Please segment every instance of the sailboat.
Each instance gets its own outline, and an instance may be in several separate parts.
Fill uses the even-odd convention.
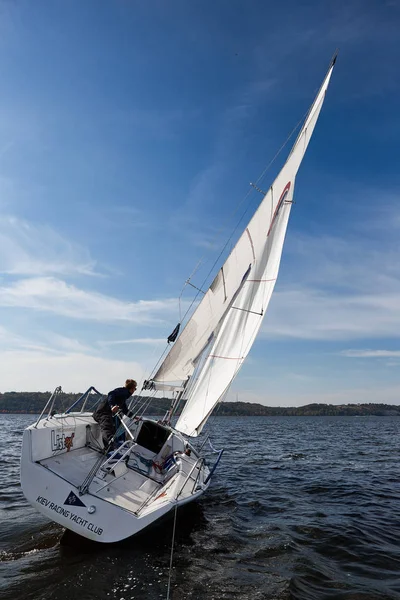
[[[168,339],[169,351],[142,387],[149,392],[171,393],[173,401],[165,418],[160,421],[136,413],[132,419],[120,415],[119,421],[125,437],[115,449],[105,448],[99,427],[88,407],[97,390],[91,387],[80,399],[80,408],[75,404],[63,413],[55,414],[54,407],[61,388],[55,390],[38,420],[24,431],[21,462],[21,485],[27,500],[48,518],[84,537],[104,543],[116,542],[136,534],[174,509],[199,498],[206,492],[223,451],[219,451],[212,465],[207,462],[203,444],[197,447],[195,442],[218,402],[222,400],[249,352],[263,321],[277,278],[288,221],[292,205],[296,176],[320,113],[335,63],[335,56],[283,167],[270,187],[231,252],[180,333],[178,325]],[[183,408],[173,427],[171,420],[180,402]]]

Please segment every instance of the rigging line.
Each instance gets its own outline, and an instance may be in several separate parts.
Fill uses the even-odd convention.
[[[261,174],[257,179],[255,183],[256,186],[261,180],[262,180],[266,173],[272,165],[282,151],[285,147],[295,132],[298,128],[305,120],[309,112],[308,110],[295,126],[285,141],[276,153],[272,159],[267,165]]]
[[[129,412],[136,414],[137,408],[139,406],[141,399],[141,397],[139,397],[133,404],[128,407]]]
[[[150,405],[155,396],[156,392],[154,389],[152,392],[151,390],[149,396],[143,397],[139,396],[137,401],[134,406],[136,412],[134,416],[138,416],[140,411],[142,411],[143,407],[146,407],[146,404]],[[140,405],[140,403],[142,399],[142,403]],[[133,409],[131,409],[131,412],[133,412]]]
[[[152,399],[145,401],[137,412],[137,414],[139,417],[143,417],[144,414],[150,404]]]
[[[205,292],[201,289],[197,287],[193,284],[191,283],[189,279],[186,281],[186,285],[189,285],[195,289],[199,292],[205,295],[206,292]]]
[[[156,344],[153,351],[152,355],[147,362],[147,364],[144,370],[144,373],[149,373],[149,376],[143,378],[141,382],[141,386],[143,386],[143,382],[151,378],[151,376],[155,369],[158,365],[165,353],[169,347],[169,345],[167,344],[161,354],[155,367],[150,371],[150,360],[152,364],[153,363],[153,359],[156,353],[159,344]]]
[[[148,394],[144,397],[142,394],[143,389],[137,394],[133,396],[131,396],[132,400],[131,399],[128,405],[128,411],[133,411],[134,407],[140,403],[143,398],[147,399],[150,394],[151,397],[152,393],[154,396],[156,392],[155,390],[150,390]]]
[[[169,411],[170,413],[169,422],[171,422],[173,416],[178,414],[178,410],[181,402],[186,393],[187,396],[187,388],[191,378],[188,378],[184,384],[183,389],[182,391],[178,393],[176,399],[171,400],[171,405]]]
[[[187,284],[187,282],[191,280],[202,263],[203,257],[198,261],[198,262],[189,277],[185,282],[183,286],[178,300],[179,312],[179,322],[182,322],[182,309],[181,304],[182,296]]]
[[[153,375],[156,371],[162,360],[165,355],[170,348],[169,344],[167,344],[164,350],[158,360],[156,364],[151,371],[149,375],[146,379],[149,380],[151,380],[153,376]]]
[[[142,408],[141,412],[139,416],[143,416],[146,410],[147,410],[154,398],[155,397],[150,397],[144,402],[141,408]],[[138,409],[138,413],[139,415],[139,411]]]
[[[171,552],[170,557],[169,572],[168,583],[167,592],[167,596],[166,600],[169,600],[170,596],[170,588],[172,571],[173,555],[175,538],[176,524],[177,510],[178,506],[178,502],[176,501],[175,509],[174,514],[173,530],[172,535]]]

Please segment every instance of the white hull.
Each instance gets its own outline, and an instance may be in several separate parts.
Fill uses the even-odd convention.
[[[141,426],[161,433],[168,437],[157,454],[135,442],[130,441],[122,447],[121,454],[127,451],[126,460],[117,457],[110,461],[100,450],[100,428],[89,413],[70,413],[44,419],[26,429],[24,433],[21,461],[21,485],[27,500],[38,510],[50,519],[86,538],[105,543],[116,542],[134,535],[166,514],[177,505],[180,506],[200,497],[209,485],[209,470],[202,459],[192,449],[190,457],[184,453],[187,443],[178,432],[147,419],[134,422],[132,430],[139,442]],[[174,456],[170,469],[161,469],[162,462],[171,451]]]

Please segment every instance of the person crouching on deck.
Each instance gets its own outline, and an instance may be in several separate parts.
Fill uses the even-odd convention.
[[[109,392],[107,398],[101,402],[93,414],[93,418],[100,425],[103,441],[105,448],[109,445],[110,441],[114,435],[116,430],[113,417],[118,411],[122,411],[127,416],[131,417],[133,413],[129,413],[126,401],[135,391],[137,387],[137,382],[131,379],[127,379],[124,386],[115,389]]]

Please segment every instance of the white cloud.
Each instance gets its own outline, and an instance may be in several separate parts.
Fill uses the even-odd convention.
[[[359,349],[361,350],[353,349],[349,349],[347,350],[343,350],[340,354],[347,357],[354,358],[396,358],[396,357],[400,358],[400,351],[386,350],[372,350],[364,349],[366,350]]]
[[[117,321],[125,321],[141,324],[158,324],[163,322],[164,317],[176,311],[178,300],[172,299],[149,301],[125,302],[94,292],[87,292],[56,278],[48,277],[38,277],[25,279],[0,288],[0,306],[7,307],[32,309],[52,313],[69,318],[100,321],[104,322]]]
[[[64,354],[67,352],[92,352],[92,348],[87,345],[83,344],[78,340],[61,335],[48,330],[42,330],[34,335],[31,331],[28,335],[20,335],[0,325],[0,339],[1,345],[4,350],[29,350],[33,352],[50,352],[56,354]]]
[[[400,327],[400,291],[398,294],[340,295],[323,291],[309,287],[292,291],[288,290],[275,293],[262,331],[265,335],[277,337],[288,337],[313,340],[343,340],[385,337],[390,338],[398,338]]]
[[[258,68],[253,80],[249,81],[244,87],[227,96],[227,105],[217,118],[212,150],[207,158],[209,163],[203,165],[192,180],[185,204],[170,219],[171,225],[179,228],[180,235],[185,235],[191,244],[213,249],[221,243],[221,236],[214,236],[215,226],[210,227],[210,209],[214,206],[222,206],[221,198],[229,194],[227,183],[235,169],[241,166],[250,142],[245,131],[253,122],[258,106],[264,106],[267,97],[272,94],[276,83],[275,79],[258,72]],[[233,187],[231,193],[236,195],[237,207],[230,211],[222,226],[231,225],[233,216],[245,200],[250,189],[245,179],[242,179],[242,192],[238,192],[236,187]],[[202,225],[199,232],[199,221]],[[225,233],[222,238],[226,238]],[[205,235],[206,239],[202,240]]]
[[[44,338],[48,340],[48,347],[51,347],[52,351],[57,352],[64,353],[68,352],[81,353],[88,353],[92,352],[92,348],[85,344],[82,344],[79,340],[71,338],[51,332],[45,332]]]
[[[152,345],[166,344],[166,338],[135,338],[131,339],[122,340],[106,341],[100,341],[99,344],[103,346],[123,345],[128,344],[134,344],[145,345],[154,346]]]
[[[41,351],[46,350],[46,344],[42,344],[38,341],[34,341],[13,332],[0,325],[0,340],[2,348],[6,349],[15,348],[28,350],[27,349],[34,351],[37,350]]]
[[[400,212],[394,209],[389,210],[384,202],[381,208],[368,210],[357,218],[351,218],[341,236],[311,235],[292,233],[287,237],[281,274],[266,317],[263,332],[270,336],[320,340],[343,340],[377,338],[398,338],[400,329],[400,264],[398,260],[398,235],[393,235],[393,223],[397,222]],[[390,192],[383,197],[394,197]]]
[[[52,390],[60,384],[65,392],[83,392],[93,384],[101,392],[105,393],[123,383],[128,378],[133,378],[140,382],[144,376],[144,371],[141,365],[132,361],[111,360],[79,353],[56,355],[46,352],[10,351],[0,353],[0,359],[2,366],[1,391],[43,391]]]
[[[320,288],[329,288],[336,293],[345,290],[354,292],[370,293],[374,291],[381,293],[400,291],[400,265],[397,259],[398,253],[397,244],[398,236],[389,236],[387,226],[384,232],[380,231],[382,225],[383,213],[379,211],[373,223],[367,220],[360,222],[358,232],[343,232],[343,236],[321,235],[308,235],[289,232],[285,247],[285,251],[291,260],[288,271],[292,281],[302,285],[311,284]],[[393,224],[394,213],[387,213],[388,220]]]
[[[1,216],[0,221],[0,272],[15,275],[26,275],[75,274],[94,275],[95,262],[91,259],[87,250],[77,244],[72,243],[65,239],[54,230],[46,225],[38,225],[10,216]]]
[[[400,392],[400,385],[389,386],[385,387],[380,384],[370,385],[368,387],[340,388],[330,391],[326,390],[322,391],[304,391],[300,392],[297,388],[291,392],[283,393],[274,391],[272,393],[268,388],[268,381],[264,381],[260,386],[260,390],[249,390],[242,386],[238,380],[235,390],[231,392],[226,399],[228,401],[235,401],[237,397],[239,401],[259,403],[263,405],[289,407],[302,406],[314,403],[319,403],[339,405],[353,403],[372,403],[399,404]]]

